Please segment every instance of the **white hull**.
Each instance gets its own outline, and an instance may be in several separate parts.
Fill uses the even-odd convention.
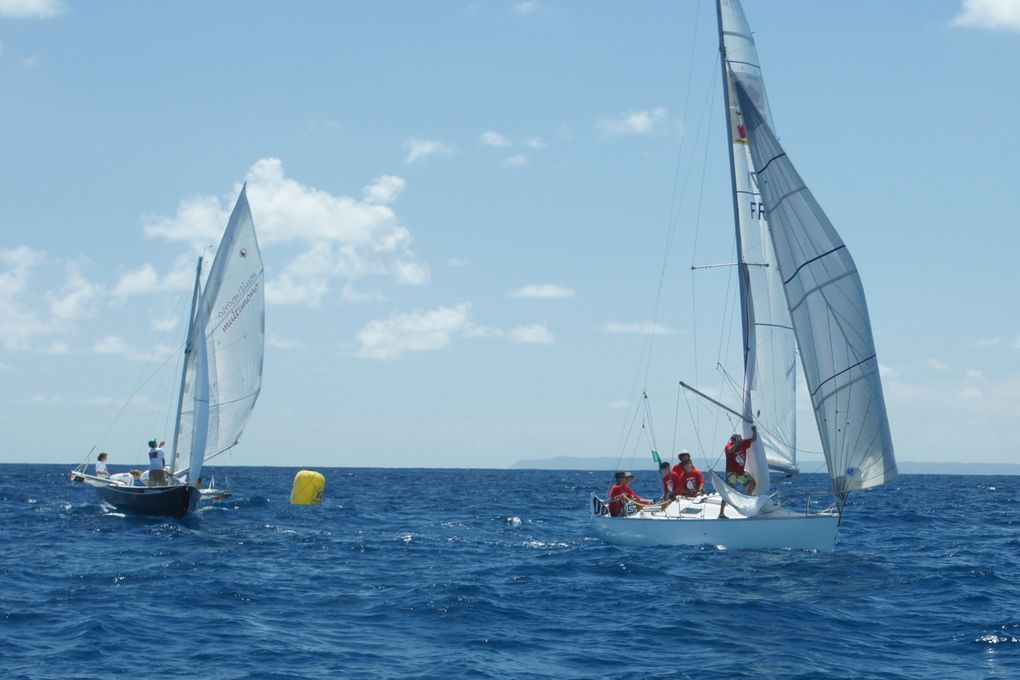
[[[721,499],[715,494],[692,500],[684,499],[673,502],[663,511],[648,509],[626,517],[614,517],[597,513],[599,504],[593,495],[593,526],[598,536],[608,543],[631,547],[672,546],[680,545],[695,546],[707,545],[736,549],[811,549],[826,552],[834,551],[839,518],[835,512],[809,513],[795,512],[781,508],[750,518],[741,517],[730,507],[726,514],[731,519],[718,519]]]

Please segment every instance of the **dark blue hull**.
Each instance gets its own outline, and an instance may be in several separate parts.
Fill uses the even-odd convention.
[[[162,516],[181,518],[194,511],[200,496],[199,490],[189,485],[170,487],[127,487],[105,486],[96,488],[99,498],[121,510],[135,514]]]

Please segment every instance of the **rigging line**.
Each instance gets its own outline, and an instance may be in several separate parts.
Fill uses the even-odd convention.
[[[648,431],[650,434],[650,443],[653,451],[658,451],[658,448],[654,430],[652,415],[647,394],[645,394],[643,399],[645,407],[646,420],[648,424]]]

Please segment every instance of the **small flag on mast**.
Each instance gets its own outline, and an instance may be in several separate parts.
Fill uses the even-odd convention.
[[[661,460],[659,455],[657,451],[653,450],[652,451],[652,457],[654,461],[656,464],[660,464]]]

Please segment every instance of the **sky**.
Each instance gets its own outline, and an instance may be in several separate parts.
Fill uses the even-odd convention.
[[[232,465],[455,467],[506,467],[519,460],[557,456],[616,457],[624,465],[650,464],[649,450],[693,449],[700,460],[715,462],[731,423],[677,394],[682,379],[737,404],[724,379],[740,372],[732,267],[691,272],[692,265],[733,262],[734,243],[713,2],[672,1],[188,2],[0,0],[0,463],[78,463],[95,449],[110,451],[113,466],[142,464],[149,437],[170,439],[181,344],[195,258],[215,245],[245,181],[266,267],[266,349],[263,391],[239,446],[223,461]],[[857,262],[867,294],[898,460],[1020,463],[1020,316],[1017,112],[1020,108],[1020,0],[746,1],[778,135]],[[799,423],[803,470],[821,467],[810,406],[802,399]]]

